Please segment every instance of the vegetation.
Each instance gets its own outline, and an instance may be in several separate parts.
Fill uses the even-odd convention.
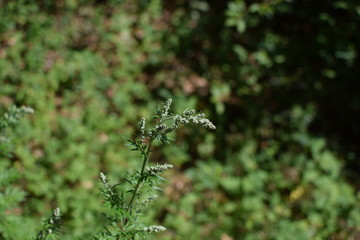
[[[182,125],[191,123],[199,125],[206,128],[215,129],[215,126],[201,113],[195,115],[195,110],[185,110],[181,115],[173,115],[170,110],[172,99],[168,99],[158,111],[155,117],[157,121],[156,125],[150,130],[146,130],[146,122],[143,117],[139,123],[139,133],[132,139],[128,140],[129,144],[133,151],[139,151],[142,161],[140,169],[128,177],[123,179],[123,182],[114,185],[110,185],[108,180],[104,173],[100,173],[100,179],[103,186],[102,192],[106,203],[109,208],[109,214],[105,216],[108,221],[104,231],[98,233],[96,239],[135,239],[139,236],[146,240],[146,235],[161,232],[167,229],[163,226],[153,225],[145,227],[141,220],[143,213],[143,209],[158,197],[153,194],[154,190],[160,190],[159,185],[164,179],[158,175],[174,166],[170,164],[157,164],[153,166],[146,166],[148,165],[153,142],[157,140],[164,144],[170,143],[167,135],[174,131]],[[124,189],[125,185],[129,185],[127,189],[119,193],[117,189],[121,184]]]
[[[127,151],[124,139],[137,134],[138,119],[152,117],[152,110],[164,99],[174,98],[174,109],[200,109],[216,124],[216,130],[208,131],[202,128],[181,128],[169,135],[178,141],[160,147],[161,141],[153,141],[151,159],[143,161],[156,168],[158,162],[174,165],[163,174],[168,181],[161,196],[141,213],[141,228],[157,225],[165,226],[167,230],[156,234],[153,238],[168,240],[230,239],[358,239],[360,234],[359,177],[360,96],[358,92],[360,25],[360,6],[356,0],[320,1],[299,1],[285,0],[263,1],[230,0],[226,1],[96,0],[59,0],[51,1],[5,0],[0,2],[0,180],[0,239],[28,239],[52,228],[48,224],[52,216],[41,224],[43,216],[48,216],[52,209],[61,208],[61,239],[92,239],[94,234],[103,232],[108,223],[100,196],[108,196],[116,183],[117,194],[128,191],[125,208],[134,213],[140,202],[151,195],[138,197],[137,182],[142,183],[146,169],[134,172],[139,166],[137,151]],[[32,108],[35,113],[17,121]],[[130,223],[133,219],[124,215],[123,222]],[[123,185],[125,177],[132,183]],[[129,143],[136,146],[141,139]],[[31,108],[11,108],[15,105]]]

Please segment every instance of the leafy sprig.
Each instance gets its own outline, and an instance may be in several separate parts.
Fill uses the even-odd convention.
[[[171,113],[171,108],[172,100],[168,99],[157,110],[155,116],[155,126],[146,130],[146,121],[143,117],[139,123],[138,134],[133,138],[128,140],[128,144],[132,151],[138,151],[142,161],[140,170],[124,180],[129,184],[130,189],[124,192],[118,193],[116,187],[119,183],[114,185],[110,185],[109,181],[104,173],[100,173],[100,181],[102,185],[101,191],[105,202],[110,208],[111,214],[106,216],[108,222],[103,232],[97,234],[94,239],[130,239],[145,238],[147,235],[167,230],[165,227],[156,225],[149,226],[145,226],[140,220],[141,213],[144,207],[157,198],[153,191],[159,189],[159,185],[164,179],[159,175],[164,171],[173,167],[171,164],[158,164],[149,166],[149,160],[152,149],[152,142],[159,141],[164,144],[171,143],[168,134],[176,130],[182,125],[192,124],[211,129],[215,129],[215,125],[211,121],[207,119],[203,113],[196,113],[195,110],[186,110],[179,114],[175,114]],[[147,195],[143,201],[140,199],[144,199],[143,195]]]
[[[35,240],[39,240],[56,239],[53,237],[55,237],[60,234],[61,225],[60,224],[61,216],[60,212],[60,208],[57,208],[53,210],[53,212],[51,216],[44,220],[42,228],[38,233],[35,239]]]

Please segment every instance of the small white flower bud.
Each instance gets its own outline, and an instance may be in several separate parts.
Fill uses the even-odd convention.
[[[160,131],[166,128],[166,125],[164,124],[160,124],[156,126],[155,125],[155,130],[158,131]]]
[[[191,110],[185,110],[183,114],[183,115],[188,116],[195,114],[195,110],[193,109]]]
[[[154,226],[145,227],[141,230],[145,231],[149,233],[154,233],[161,232],[166,230],[166,228],[162,226],[152,225]]]
[[[141,118],[140,122],[139,123],[140,137],[143,138],[145,137],[145,118]]]
[[[204,113],[200,113],[196,116],[199,118],[204,118],[205,116],[205,114]]]
[[[168,116],[169,111],[172,101],[172,99],[168,99],[163,105],[163,107],[161,111],[161,117],[165,117]]]
[[[102,183],[105,184],[107,183],[107,178],[105,174],[101,172],[100,173],[100,178]]]
[[[60,217],[60,208],[55,208],[53,212],[53,215],[56,217]]]
[[[29,114],[33,114],[34,113],[34,109],[30,107],[26,107],[25,106],[21,107],[21,110],[25,113]]]

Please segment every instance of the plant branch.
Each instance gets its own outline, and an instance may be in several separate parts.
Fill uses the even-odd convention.
[[[149,158],[149,156],[153,139],[151,137],[149,144],[145,153],[144,154],[144,158],[141,170],[140,175],[139,177],[133,193],[128,206],[127,209],[127,211],[129,211],[135,198],[136,194],[143,179],[143,176],[146,164]]]

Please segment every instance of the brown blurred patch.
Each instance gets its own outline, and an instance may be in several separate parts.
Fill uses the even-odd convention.
[[[94,182],[90,180],[84,180],[86,181],[82,181],[81,184],[82,187],[88,190],[90,190],[94,188]]]
[[[186,65],[174,58],[169,58],[166,63],[164,63],[163,71],[152,74],[145,74],[141,76],[140,81],[145,83],[150,89],[157,89],[163,87],[174,90],[179,90],[183,92],[188,95],[195,94],[201,96],[207,95],[209,91],[209,80],[201,76],[196,73]]]
[[[207,93],[208,89],[208,84],[209,86],[208,80],[193,73],[191,75],[187,77],[182,80],[182,87],[183,91],[187,94],[198,93],[201,95],[205,95]]]
[[[5,215],[14,215],[18,216],[22,215],[23,212],[22,209],[17,207],[18,208],[8,209],[10,210],[5,210]]]
[[[221,236],[221,240],[233,240],[233,238],[228,235],[229,234],[223,233]]]
[[[8,107],[13,104],[13,102],[12,98],[5,96],[0,96],[0,105],[4,105],[4,106]]]
[[[40,158],[44,156],[44,152],[42,148],[36,148],[32,149],[32,155],[36,158]]]
[[[299,181],[299,170],[297,168],[291,167],[286,167],[283,171],[283,173],[286,179],[289,181],[296,183]]]
[[[109,138],[107,134],[103,133],[100,133],[98,137],[99,142],[104,143],[106,143],[107,142]]]
[[[48,72],[53,66],[57,61],[61,60],[61,58],[58,52],[51,50],[46,53],[45,61],[44,62],[44,66],[43,68],[45,72]]]
[[[165,188],[165,193],[167,197],[173,201],[178,201],[182,196],[191,191],[192,186],[191,181],[187,176],[179,172],[176,172],[175,175],[173,173],[170,181],[171,181],[169,185]]]

